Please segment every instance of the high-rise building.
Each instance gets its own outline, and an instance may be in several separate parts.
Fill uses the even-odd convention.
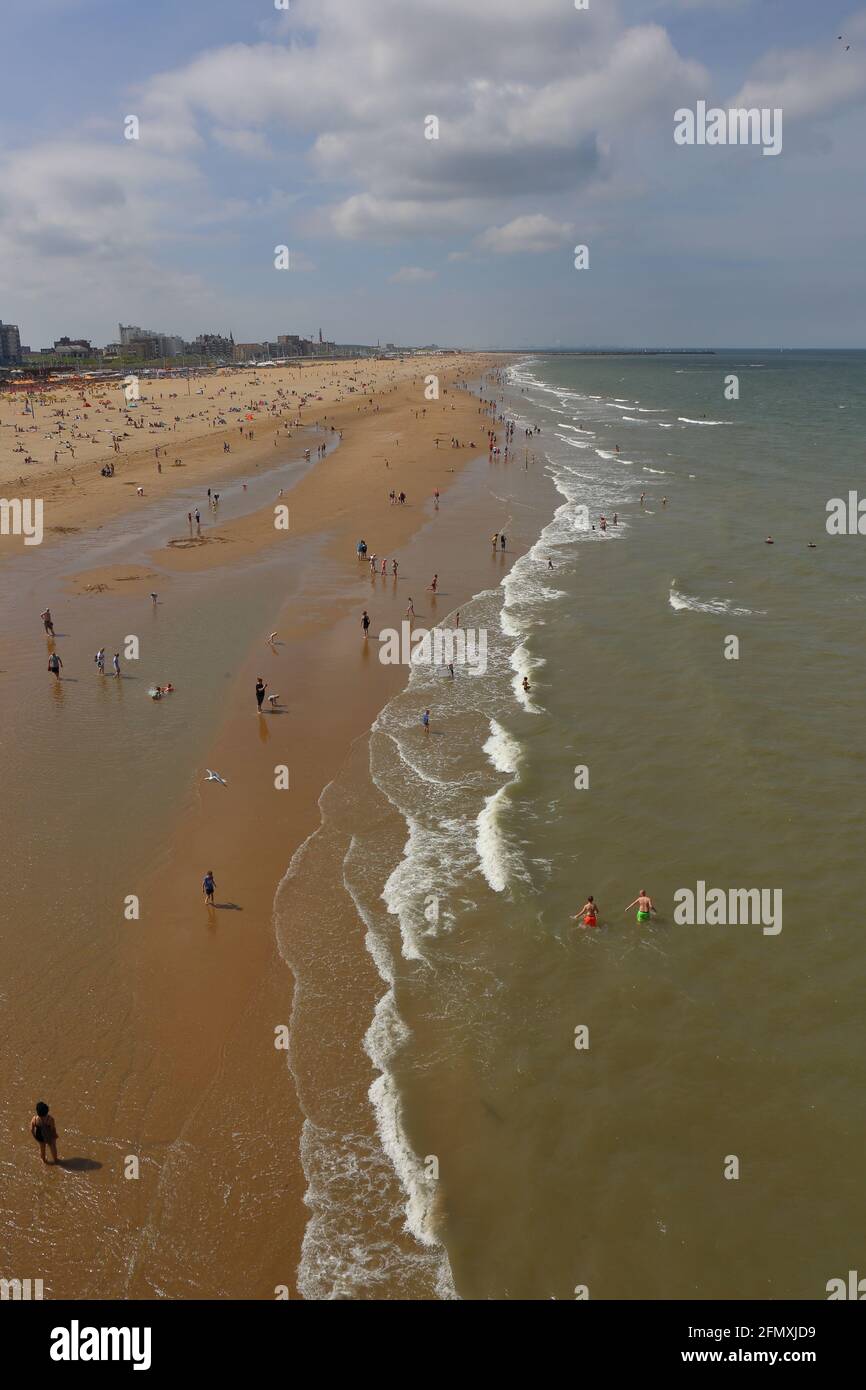
[[[5,324],[0,319],[0,365],[19,365],[22,357],[19,329],[17,325]]]
[[[121,347],[144,358],[155,358],[181,355],[184,350],[184,340],[176,335],[165,334],[157,331],[144,329],[138,326],[119,324],[119,341]]]
[[[207,333],[198,336],[193,342],[188,345],[188,351],[194,355],[213,358],[219,358],[228,361],[232,361],[235,343],[232,334],[227,338],[222,335]]]

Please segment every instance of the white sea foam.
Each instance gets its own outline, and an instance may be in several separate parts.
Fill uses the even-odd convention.
[[[708,426],[729,425],[733,423],[732,421],[723,421],[703,419],[701,420],[690,419],[689,417],[677,417],[680,422]]]
[[[510,858],[506,842],[499,825],[499,811],[507,792],[507,783],[487,799],[478,817],[475,846],[482,872],[491,889],[498,893],[504,892],[509,882]]]
[[[670,607],[676,611],[687,611],[721,615],[738,616],[748,616],[763,615],[763,610],[754,610],[734,606],[731,600],[714,598],[706,600],[691,596],[685,595],[672,586],[669,595]]]
[[[453,1288],[447,1256],[436,1238],[434,1217],[438,1186],[411,1147],[406,1136],[399,1094],[391,1069],[391,1064],[396,1054],[405,1047],[411,1036],[410,1030],[399,1015],[393,993],[389,989],[379,1001],[364,1041],[364,1048],[380,1075],[372,1083],[369,1093],[381,1146],[391,1163],[406,1194],[405,1225],[421,1246],[437,1246],[443,1262],[442,1284]]]
[[[521,746],[518,740],[500,725],[496,720],[492,719],[490,723],[490,736],[484,745],[483,750],[496,770],[503,773],[513,774],[517,773],[521,752]]]

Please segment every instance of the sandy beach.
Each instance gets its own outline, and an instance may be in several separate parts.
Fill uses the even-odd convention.
[[[300,430],[326,417],[337,429],[366,417],[382,399],[409,381],[421,389],[416,393],[423,409],[423,378],[446,371],[446,360],[438,354],[397,360],[364,360],[257,369],[231,368],[181,379],[140,378],[140,400],[127,405],[119,380],[0,392],[0,496],[43,499],[45,542],[101,525],[129,508],[205,481],[207,486],[254,468],[268,469],[277,441],[291,440]],[[23,542],[12,535],[1,538],[4,552]],[[102,477],[101,468],[114,465],[114,477]]]
[[[319,399],[285,411],[251,425],[257,437],[223,455],[223,432],[202,435],[194,395],[169,451],[183,448],[185,490],[263,472],[287,449],[330,449],[269,505],[223,519],[206,513],[193,546],[183,507],[176,532],[141,558],[88,567],[90,533],[176,486],[171,468],[158,475],[150,447],[120,455],[114,479],[101,478],[102,454],[83,464],[73,487],[49,468],[40,475],[56,536],[68,546],[57,572],[62,592],[38,590],[53,609],[64,671],[57,698],[85,700],[93,654],[66,635],[94,617],[135,633],[146,610],[161,626],[175,624],[171,695],[153,715],[195,722],[194,681],[212,682],[218,672],[184,658],[203,608],[184,586],[249,583],[266,621],[233,641],[234,664],[219,664],[220,698],[211,713],[206,751],[190,746],[173,771],[178,794],[148,808],[116,849],[125,887],[141,904],[140,924],[117,935],[116,910],[96,892],[91,908],[110,945],[112,978],[99,1035],[122,1040],[122,1058],[94,1038],[85,1000],[93,988],[64,985],[57,1016],[73,1049],[89,1057],[101,1082],[89,1090],[86,1120],[78,1113],[73,1076],[59,1077],[44,1038],[13,1017],[6,1024],[29,1042],[7,1101],[13,1114],[54,1070],[53,1102],[61,1119],[61,1156],[71,1130],[93,1164],[88,1202],[122,1234],[115,1252],[81,1229],[81,1209],[42,1193],[59,1253],[42,1252],[50,1296],[272,1297],[278,1285],[296,1297],[295,1275],[306,1216],[298,1148],[303,1116],[293,1097],[285,1050],[274,1041],[291,1021],[291,977],[277,948],[272,921],[274,894],[295,850],[319,825],[318,797],[408,671],[378,661],[378,631],[398,627],[412,597],[419,624],[431,626],[476,591],[491,567],[489,533],[510,519],[481,510],[449,511],[449,494],[464,465],[486,456],[490,416],[456,380],[473,380],[501,359],[355,364],[366,386],[362,402],[350,396],[351,372],[316,378]],[[129,810],[123,776],[100,800],[95,835]],[[43,1175],[31,1172],[26,1151],[14,1163],[24,1202],[12,1239],[25,1239],[25,1209]],[[74,878],[78,844],[53,846],[53,871]],[[143,1174],[138,1184],[118,1184],[118,1154],[138,1154]],[[384,579],[355,557],[359,537],[389,563]],[[252,687],[260,674],[279,700],[257,716]],[[209,867],[217,878],[216,911],[206,910],[199,883]],[[273,401],[278,372],[242,387]],[[423,382],[430,370],[440,377],[440,399],[426,400]],[[47,967],[40,943],[18,977]],[[273,508],[286,501],[290,530],[275,529]],[[148,467],[145,497],[117,485],[137,480]],[[217,768],[229,787],[203,783],[203,767]],[[372,616],[371,640],[362,640],[362,609]],[[507,557],[495,557],[500,571],[518,552],[516,537]],[[407,494],[404,505],[388,501],[391,490]],[[435,571],[440,593],[427,592]]]

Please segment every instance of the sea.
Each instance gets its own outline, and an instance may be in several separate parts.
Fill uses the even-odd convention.
[[[860,1166],[866,1140],[861,878],[865,747],[863,724],[866,535],[839,534],[828,531],[828,506],[865,486],[866,353],[744,350],[703,354],[531,355],[475,384],[494,405],[500,452],[481,459],[464,486],[480,486],[508,519],[508,561],[460,611],[460,627],[486,635],[486,669],[419,663],[321,797],[321,824],[294,856],[275,899],[277,940],[296,981],[290,1065],[304,1112],[303,1156],[309,1213],[297,1286],[307,1299],[812,1299],[861,1260],[866,1204]],[[657,914],[640,926],[630,905],[645,889]],[[573,920],[591,893],[598,905],[597,928]],[[418,723],[423,708],[432,710],[430,735]]]

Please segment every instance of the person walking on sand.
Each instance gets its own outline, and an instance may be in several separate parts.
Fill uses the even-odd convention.
[[[40,1101],[35,1105],[36,1112],[30,1122],[30,1132],[35,1141],[39,1144],[42,1162],[47,1164],[46,1147],[50,1149],[53,1163],[58,1165],[57,1142],[57,1131],[55,1121],[46,1102]]]
[[[638,924],[651,921],[651,914],[657,913],[652,900],[645,890],[641,890],[637,898],[623,910],[627,913],[633,906],[638,908],[636,919]]]
[[[371,621],[367,610],[364,609],[361,622],[365,641],[368,640],[368,636],[370,624]]]
[[[593,928],[597,926],[598,910],[593,895],[589,895],[588,899],[578,913],[572,916],[571,920],[577,921],[581,918],[580,926]]]
[[[40,616],[43,622],[45,632],[52,637],[54,637],[53,619],[51,614],[50,609],[46,608]]]
[[[54,674],[56,680],[61,680],[60,673],[63,664],[57,653],[52,653],[49,657],[47,669]]]
[[[421,721],[424,728],[425,735],[429,735],[430,729],[430,710],[426,708],[421,717]]]
[[[207,906],[214,906],[214,894],[216,886],[212,871],[208,870],[204,877],[202,885],[202,890],[205,896]]]
[[[112,659],[113,673],[114,677],[120,679],[120,664],[119,653],[115,652]]]
[[[255,691],[258,712],[261,712],[266,691],[268,687],[263,681],[261,676],[257,676]]]

